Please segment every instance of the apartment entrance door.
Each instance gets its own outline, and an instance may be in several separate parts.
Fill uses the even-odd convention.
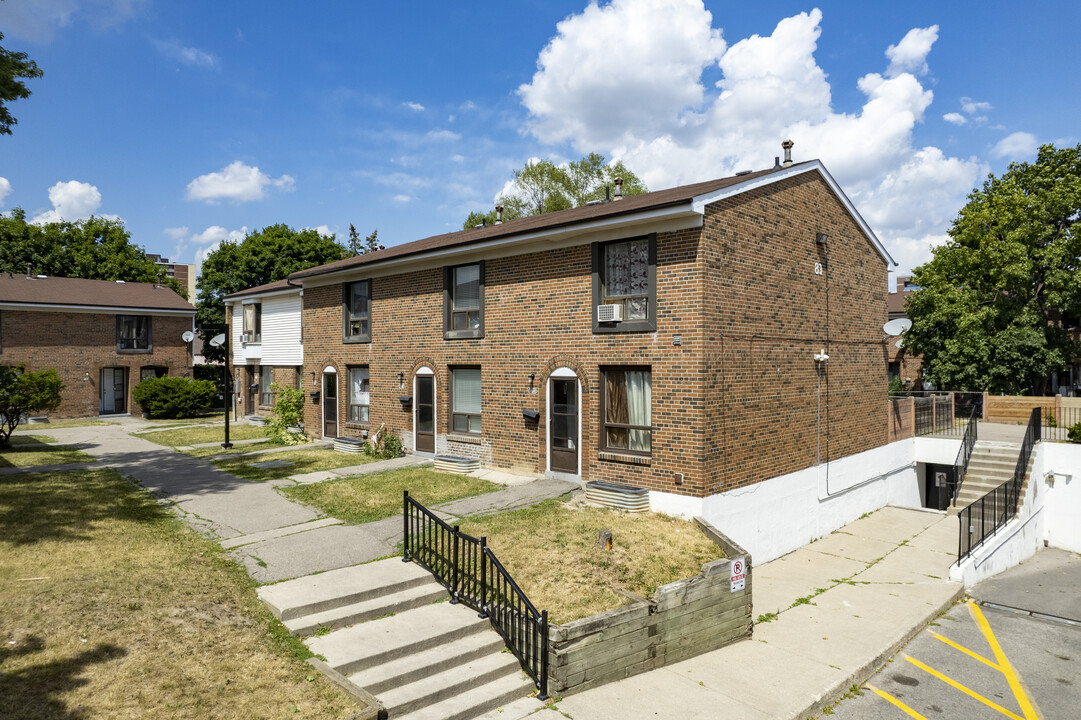
[[[323,374],[323,387],[322,391],[323,403],[323,437],[333,438],[338,436],[338,429],[337,376],[335,372],[325,372]]]
[[[433,376],[418,375],[415,379],[416,385],[416,402],[414,435],[415,439],[415,451],[420,452],[434,453],[436,445],[435,440],[435,389]]]
[[[550,469],[554,471],[577,475],[578,471],[579,431],[577,378],[553,377],[550,381],[550,411],[549,415]]]
[[[127,412],[126,402],[127,392],[127,368],[121,367],[107,367],[101,369],[99,377],[100,399],[99,414],[122,414]]]

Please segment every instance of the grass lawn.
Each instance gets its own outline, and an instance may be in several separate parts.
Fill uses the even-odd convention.
[[[287,496],[309,504],[326,514],[350,523],[364,523],[402,514],[403,490],[408,489],[411,495],[424,505],[429,506],[498,490],[499,486],[481,479],[423,468],[405,468],[337,480],[285,488],[281,491]],[[267,456],[277,458],[279,454]]]
[[[281,447],[268,441],[253,443],[248,443],[237,445],[228,450],[223,449],[220,444],[212,447],[203,447],[180,451],[185,454],[195,457],[210,457],[222,455],[234,455]],[[256,458],[254,461],[269,459],[275,455],[269,455],[265,457]]]
[[[370,463],[380,459],[360,453],[355,454],[338,452],[324,447],[311,447],[311,449],[300,449],[308,446],[298,446],[297,450],[290,450],[260,456],[215,460],[214,464],[221,469],[240,477],[254,481],[264,481],[288,477],[294,475]],[[289,462],[290,466],[284,467],[264,468],[254,467],[253,464],[272,460]]]
[[[41,428],[45,429],[100,426],[111,425],[118,424],[103,420],[94,418],[78,418],[74,419],[50,419],[50,423],[36,424],[21,424],[18,429],[21,430]]]
[[[167,426],[181,426],[214,422],[223,422],[223,410],[217,410],[211,412],[202,414],[194,418],[174,419],[150,419],[146,421],[152,424]]]
[[[24,467],[95,462],[95,458],[80,450],[65,446],[55,446],[47,444],[56,441],[52,437],[38,434],[30,435],[11,435],[12,448],[0,451],[0,467]]]
[[[628,602],[617,590],[625,590],[648,600],[659,585],[699,575],[701,564],[724,557],[723,551],[709,540],[694,523],[653,513],[629,514],[572,502],[551,500],[517,511],[462,521],[461,531],[475,537],[487,536],[488,545],[538,609],[548,609],[551,622],[564,623],[623,606]],[[614,549],[607,551],[596,547],[599,531],[611,529]]]
[[[297,717],[339,720],[359,710],[351,698],[301,661],[306,651],[255,598],[254,583],[213,544],[187,528],[146,493],[108,469],[85,472],[59,472],[0,477],[0,689],[0,717],[21,718],[272,718]]]
[[[201,443],[224,442],[224,425],[210,427],[181,428],[132,434],[161,445],[174,446],[188,446]],[[231,441],[261,438],[267,437],[263,428],[250,425],[230,426],[230,437]]]

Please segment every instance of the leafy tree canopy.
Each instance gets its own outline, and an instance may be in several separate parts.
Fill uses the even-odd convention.
[[[162,282],[186,298],[188,290],[174,279],[165,277],[162,269],[147,257],[143,248],[134,244],[122,222],[95,217],[75,222],[54,222],[41,225],[26,223],[25,212],[16,207],[8,217],[0,216],[0,272],[24,274],[29,266],[32,273],[60,277],[138,282]]]
[[[31,93],[21,79],[42,78],[43,72],[34,61],[29,59],[25,52],[12,52],[0,46],[0,134],[12,134],[12,126],[18,122],[5,105],[15,100],[28,98]],[[4,36],[0,32],[0,42]]]
[[[906,312],[914,324],[904,340],[910,352],[924,356],[924,371],[938,387],[999,393],[1047,393],[1049,373],[1063,370],[1081,351],[1081,345],[1069,336],[1076,331],[1081,315],[1081,237],[1077,223],[1081,214],[1081,146],[1060,149],[1044,144],[1035,163],[1013,163],[1001,177],[989,176],[982,189],[973,191],[949,231],[950,240],[934,250],[933,259],[914,271],[913,282],[922,288],[907,297]]]
[[[582,206],[591,201],[605,199],[606,187],[614,193],[615,179],[623,178],[622,195],[631,195],[649,192],[644,183],[620,161],[609,164],[603,155],[591,153],[578,160],[560,166],[548,160],[532,160],[514,173],[513,191],[499,196],[495,204],[504,206],[503,221]],[[494,209],[486,213],[472,211],[464,223],[464,229],[495,223],[496,213]]]
[[[26,414],[54,410],[60,405],[61,399],[60,393],[64,386],[56,370],[52,368],[31,372],[25,372],[25,363],[17,366],[0,366],[0,448],[10,448],[10,436]]]
[[[197,283],[198,296],[196,320],[198,326],[222,326],[225,321],[224,297],[236,292],[283,279],[295,272],[348,257],[350,253],[331,236],[324,236],[312,229],[297,231],[284,224],[278,224],[250,233],[241,242],[225,241],[204,260]],[[205,357],[213,361],[224,361],[224,350],[210,346],[209,341],[219,330],[208,330],[203,333]]]

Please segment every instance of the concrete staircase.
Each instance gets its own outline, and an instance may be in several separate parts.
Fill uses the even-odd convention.
[[[1017,464],[1021,447],[1020,443],[977,441],[974,447],[967,471],[955,502],[948,510],[948,515],[954,515],[1003,483],[1011,479]]]
[[[327,664],[354,685],[379,698],[391,718],[468,720],[514,700],[529,696],[535,684],[522,671],[514,655],[504,651],[504,642],[487,621],[462,604],[449,604],[447,591],[418,565],[392,558],[259,588],[259,596],[269,608],[294,634],[302,636],[313,653],[325,657]]]

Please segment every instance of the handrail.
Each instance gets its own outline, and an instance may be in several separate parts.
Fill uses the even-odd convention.
[[[978,433],[977,428],[976,414],[977,408],[973,405],[954,465],[953,482],[950,504],[955,502],[967,471]]]
[[[540,700],[548,700],[548,651],[549,627],[547,610],[538,611],[487,545],[486,537],[476,538],[461,532],[458,526],[452,527],[403,491],[404,562],[413,561],[428,570],[452,595],[451,603],[460,602],[478,611],[480,618],[488,618],[538,688]]]
[[[1032,408],[1024,439],[1012,478],[994,489],[958,513],[959,521],[958,564],[1016,515],[1021,491],[1033,448],[1041,439],[1041,408]]]

